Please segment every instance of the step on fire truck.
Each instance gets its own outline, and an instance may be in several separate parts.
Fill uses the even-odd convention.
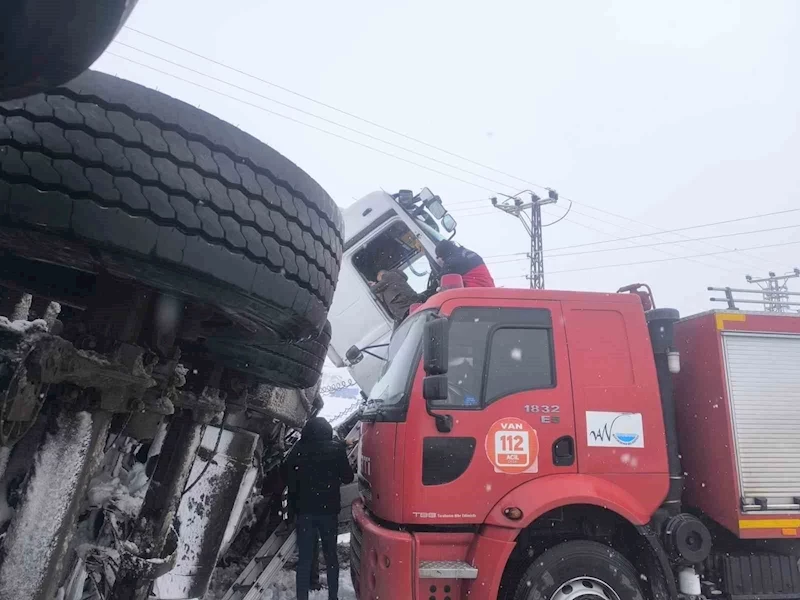
[[[413,312],[397,329],[367,287],[378,269],[399,267],[422,292],[427,274],[436,277],[432,249],[442,228],[418,227],[428,223],[424,199],[407,211],[396,197],[376,193],[343,212],[348,229],[339,293],[330,312],[335,331],[329,357],[349,369],[369,396],[363,406],[358,477],[361,499],[354,502],[351,547],[353,584],[360,598],[555,600],[623,600],[722,597],[738,600],[800,598],[800,433],[800,317],[716,310],[682,319],[674,309],[656,308],[650,289],[632,285],[616,294],[494,289],[463,289],[457,278],[445,278],[441,291]]]

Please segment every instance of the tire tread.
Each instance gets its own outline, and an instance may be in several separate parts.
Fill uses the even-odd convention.
[[[2,216],[26,226],[55,231],[129,253],[217,279],[270,306],[268,319],[283,321],[274,329],[297,339],[320,332],[333,297],[342,253],[343,217],[329,196],[295,165],[258,140],[223,121],[179,101],[127,81],[91,71],[48,93],[0,104],[0,189],[33,191],[60,208],[51,220],[42,209],[4,211]]]

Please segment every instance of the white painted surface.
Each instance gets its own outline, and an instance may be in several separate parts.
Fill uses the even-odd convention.
[[[642,417],[641,413],[630,413],[595,411],[586,411],[587,433],[587,445],[594,447],[623,448],[644,448],[645,443]]]

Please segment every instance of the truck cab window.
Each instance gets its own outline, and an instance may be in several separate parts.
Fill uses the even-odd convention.
[[[412,231],[401,220],[391,224],[377,236],[365,244],[363,248],[356,253],[352,259],[355,267],[364,279],[369,282],[376,282],[379,271],[386,270],[396,270],[405,274],[412,289],[418,293],[424,292],[428,286],[428,282],[431,272],[431,264],[421,244]]]
[[[436,407],[452,409],[478,409],[512,393],[525,390],[552,387],[555,377],[553,368],[550,311],[542,309],[491,308],[460,308],[452,314],[449,336],[448,399],[432,404]]]
[[[550,331],[546,329],[524,328],[502,328],[494,331],[490,345],[485,395],[485,405],[517,392],[554,387],[554,379]]]

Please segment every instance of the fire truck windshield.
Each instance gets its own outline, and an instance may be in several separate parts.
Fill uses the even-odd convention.
[[[383,421],[403,420],[408,404],[408,396],[416,365],[420,360],[421,344],[425,322],[431,311],[422,311],[408,318],[394,333],[388,348],[387,357],[382,376],[374,386],[366,403],[363,415],[365,420],[378,416]]]

